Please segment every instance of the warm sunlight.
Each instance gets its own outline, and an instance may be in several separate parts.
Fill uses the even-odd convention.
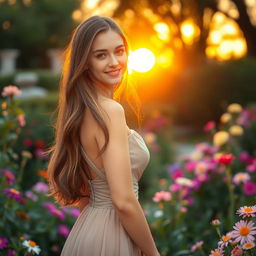
[[[155,55],[148,49],[144,48],[140,48],[134,51],[130,51],[128,63],[128,69],[129,73],[131,73],[133,69],[134,70],[138,72],[146,72],[152,69],[155,64]]]
[[[181,25],[181,29],[182,37],[185,43],[190,45],[193,44],[194,41],[196,37],[200,34],[200,30],[199,29],[193,21],[189,20],[185,20]]]

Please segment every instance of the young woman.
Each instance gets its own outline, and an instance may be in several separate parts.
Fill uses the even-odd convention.
[[[138,256],[143,252],[146,256],[160,256],[158,252],[142,209],[138,199],[138,182],[149,160],[149,152],[142,137],[134,130],[129,129],[126,124],[125,113],[122,105],[114,99],[114,95],[121,87],[125,73],[127,73],[127,61],[128,47],[126,39],[118,26],[112,19],[105,17],[93,16],[82,23],[75,29],[67,52],[60,89],[60,96],[57,120],[55,128],[55,142],[49,151],[51,155],[48,167],[50,194],[62,205],[79,205],[81,212],[68,237],[62,250],[61,256]]]

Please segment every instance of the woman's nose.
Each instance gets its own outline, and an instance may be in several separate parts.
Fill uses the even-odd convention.
[[[114,66],[119,64],[119,63],[115,55],[111,55],[109,63],[110,66]]]

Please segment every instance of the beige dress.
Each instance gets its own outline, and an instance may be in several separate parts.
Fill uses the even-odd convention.
[[[61,256],[138,256],[142,254],[140,250],[131,239],[121,223],[112,203],[108,184],[106,179],[105,172],[97,168],[82,149],[83,154],[88,163],[98,175],[95,180],[90,180],[91,194],[89,203],[82,211],[74,224],[61,252]],[[131,165],[134,191],[138,199],[138,182],[142,175],[149,161],[150,155],[149,151],[141,135],[134,130],[130,129],[131,132],[128,136],[129,146],[129,150]]]

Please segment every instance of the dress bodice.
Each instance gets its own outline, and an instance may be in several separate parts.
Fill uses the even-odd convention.
[[[131,168],[132,173],[133,185],[134,193],[138,199],[138,192],[139,188],[138,186],[138,182],[142,175],[148,163],[149,163],[150,155],[149,151],[142,137],[139,133],[132,129],[130,129],[130,134],[128,135],[129,149]],[[96,172],[98,176],[94,179],[89,181],[91,193],[89,204],[90,206],[100,208],[113,208],[112,200],[111,200],[109,187],[107,182],[106,175],[104,171],[97,168],[94,164],[89,158],[81,146],[83,155],[85,159],[92,169]]]

